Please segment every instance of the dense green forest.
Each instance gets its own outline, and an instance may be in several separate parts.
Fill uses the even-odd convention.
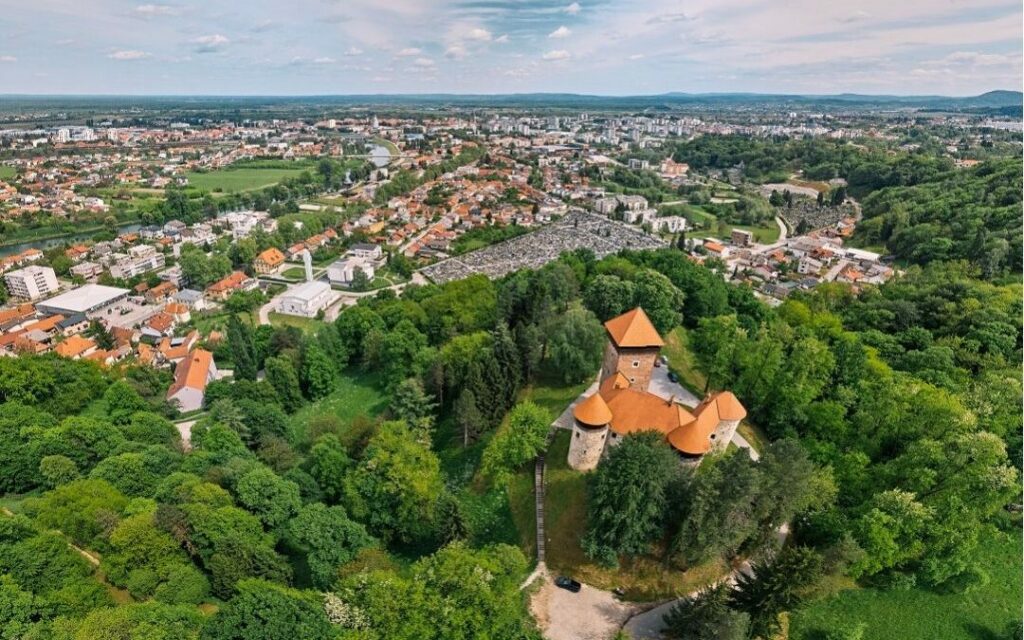
[[[0,637],[44,639],[257,638],[515,639],[537,637],[518,586],[530,567],[509,516],[509,478],[543,449],[552,415],[521,399],[520,391],[535,383],[580,384],[598,368],[604,339],[601,321],[641,304],[662,333],[684,326],[697,366],[713,389],[732,389],[773,441],[756,464],[742,453],[707,460],[693,472],[682,469],[660,438],[631,437],[588,479],[590,515],[582,545],[599,562],[612,565],[653,550],[678,572],[710,558],[764,557],[757,578],[677,613],[682,620],[705,614],[751,637],[773,633],[779,612],[799,607],[821,581],[838,575],[883,589],[907,586],[963,593],[987,578],[976,562],[979,545],[1013,524],[1003,507],[1019,500],[1020,419],[1021,285],[983,283],[969,264],[937,262],[858,295],[842,284],[827,286],[772,308],[672,249],[595,259],[585,251],[567,255],[538,271],[519,271],[495,282],[479,276],[438,286],[409,286],[399,297],[387,290],[306,331],[231,321],[215,357],[235,370],[235,381],[209,384],[206,414],[194,425],[188,451],[165,416],[161,381],[135,367],[112,371],[48,356],[0,359],[1,486],[7,515],[0,516]],[[356,377],[376,390],[383,404],[295,421],[306,407],[338,397]],[[773,554],[776,527],[792,521],[794,533],[784,553]]]
[[[979,266],[985,278],[1021,273],[1022,239],[1022,160],[1018,159],[988,160],[970,169],[946,172],[915,185],[886,188],[871,194],[863,201],[864,220],[857,233],[869,243],[883,243],[897,256],[918,264],[955,259],[966,259]]]

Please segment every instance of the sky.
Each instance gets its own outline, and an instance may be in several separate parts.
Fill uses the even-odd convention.
[[[1022,5],[1020,0],[183,0],[0,0],[0,93],[77,94],[325,95],[330,94],[571,92],[607,95],[635,95],[671,92],[843,93],[972,95],[995,89],[1022,89]]]

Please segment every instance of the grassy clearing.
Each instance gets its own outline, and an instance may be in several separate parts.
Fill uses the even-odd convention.
[[[186,174],[189,181],[189,185],[198,189],[211,191],[236,192],[252,190],[274,185],[285,179],[299,175],[305,169],[257,168],[229,168],[207,172],[190,172]]]
[[[348,371],[339,377],[337,388],[329,395],[315,402],[305,405],[289,418],[289,428],[293,442],[299,445],[308,444],[308,432],[310,420],[318,416],[331,415],[336,416],[346,428],[351,428],[354,420],[359,417],[375,418],[383,412],[387,404],[387,400],[379,387],[378,376],[372,372]]]
[[[609,569],[593,563],[583,552],[580,542],[586,530],[586,487],[587,475],[570,469],[566,460],[572,432],[560,429],[547,455],[546,492],[545,501],[547,564],[553,571],[569,575],[588,584],[605,589],[620,587],[626,591],[626,599],[638,601],[653,601],[685,594],[717,580],[728,569],[723,562],[712,562],[694,567],[687,571],[678,570],[654,555],[623,561],[618,569]]]
[[[840,592],[836,597],[814,602],[792,614],[790,636],[794,640],[818,640],[824,632],[842,625],[866,624],[864,638],[874,640],[956,640],[1009,638],[1008,629],[1011,624],[1020,621],[1022,594],[1021,576],[1022,556],[1022,536],[1019,528],[1012,533],[986,539],[980,548],[977,559],[981,567],[991,578],[988,584],[969,594],[949,594],[918,588],[903,591],[854,588]]]
[[[305,333],[312,333],[325,324],[325,323],[315,318],[309,318],[272,312],[268,315],[271,325],[275,327],[286,326],[295,327],[301,330]]]
[[[680,326],[672,330],[665,338],[666,343],[662,350],[662,354],[668,358],[669,364],[669,369],[679,377],[680,384],[688,389],[699,397],[703,395],[706,384],[706,377],[696,368],[694,356],[689,348],[688,335],[686,328]]]
[[[0,179],[7,180],[13,178],[17,175],[17,170],[15,167],[6,165],[0,165]]]

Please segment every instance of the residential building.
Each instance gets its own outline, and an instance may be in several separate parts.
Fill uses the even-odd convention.
[[[8,272],[4,276],[8,292],[13,297],[24,300],[35,300],[57,291],[59,286],[54,270],[47,266],[31,265],[26,267]]]
[[[285,262],[285,256],[279,249],[272,247],[260,253],[254,260],[253,267],[256,273],[263,274],[275,273]]]
[[[255,278],[251,278],[241,271],[235,271],[219,281],[209,286],[206,291],[207,295],[213,299],[221,301],[225,300],[237,291],[250,291],[258,288],[258,282]]]
[[[182,412],[190,412],[202,408],[205,390],[209,382],[216,378],[217,370],[211,353],[200,348],[196,348],[189,353],[187,357],[180,361],[175,368],[174,382],[168,390],[166,397],[169,402],[176,403]]]
[[[115,254],[110,267],[111,277],[123,279],[129,279],[147,272],[163,268],[165,263],[165,256],[149,244],[130,247],[128,254]]]

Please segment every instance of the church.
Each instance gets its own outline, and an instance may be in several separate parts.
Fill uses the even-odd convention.
[[[709,452],[724,450],[747,411],[731,392],[723,391],[709,395],[693,409],[689,410],[673,398],[664,398],[648,390],[654,367],[664,342],[644,311],[639,307],[604,323],[609,339],[604,355],[598,390],[577,403],[573,410],[572,438],[568,455],[568,464],[577,471],[593,470],[599,463],[606,448],[617,444],[628,434],[644,431],[656,431],[664,435],[669,445],[685,460],[696,461]]]

